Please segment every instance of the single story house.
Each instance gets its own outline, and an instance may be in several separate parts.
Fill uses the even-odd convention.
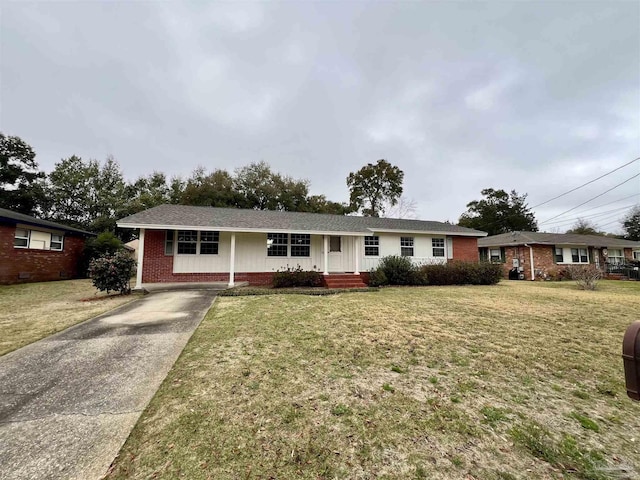
[[[477,241],[481,260],[504,263],[504,277],[535,280],[552,277],[566,267],[570,265],[593,264],[607,273],[617,273],[618,266],[633,260],[634,250],[640,250],[640,243],[611,237],[595,235],[542,233],[538,232],[512,232],[483,238]]]
[[[175,282],[202,282],[225,281],[232,287],[236,281],[245,281],[251,284],[270,284],[275,271],[299,267],[304,270],[316,270],[324,273],[327,285],[332,274],[351,274],[360,283],[367,278],[362,273],[376,268],[380,259],[388,255],[405,255],[417,263],[444,262],[451,260],[478,261],[477,239],[487,233],[442,222],[350,216],[281,211],[268,211],[176,205],[161,205],[135,214],[117,221],[117,227],[139,229],[137,289],[148,283]]]
[[[0,284],[6,284],[47,281],[74,278],[78,276],[78,265],[86,240],[92,233],[57,223],[40,219],[9,210],[0,208]]]

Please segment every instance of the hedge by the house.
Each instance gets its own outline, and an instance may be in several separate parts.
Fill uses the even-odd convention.
[[[274,273],[273,280],[273,287],[278,288],[305,287],[318,287],[323,285],[322,273],[315,271],[305,271],[298,265],[295,269],[289,268],[283,271],[278,271]]]
[[[442,264],[414,266],[408,257],[389,256],[381,259],[378,268],[370,273],[370,286],[395,285],[491,285],[498,283],[502,275],[502,265],[485,262],[468,262],[458,261]]]

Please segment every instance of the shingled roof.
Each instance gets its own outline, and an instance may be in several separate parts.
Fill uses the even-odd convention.
[[[45,227],[51,229],[67,232],[93,236],[95,234],[90,232],[51,221],[39,219],[31,216],[5,209],[0,208],[0,222],[14,224],[19,224],[17,223],[28,225]]]
[[[369,235],[373,232],[406,232],[443,234],[480,237],[485,236],[484,232],[442,222],[400,219],[364,217],[281,211],[256,210],[175,205],[161,205],[123,218],[116,223],[122,228],[177,229],[202,229],[245,232],[289,232],[322,234],[337,233],[349,233],[357,235]]]
[[[593,247],[600,248],[640,248],[640,242],[636,242],[617,238],[597,235],[566,234],[535,232],[510,232],[479,239],[478,244],[479,247],[491,247],[528,244],[557,245],[572,245]]]

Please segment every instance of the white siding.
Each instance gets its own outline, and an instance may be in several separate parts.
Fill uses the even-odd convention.
[[[236,233],[235,272],[269,272],[289,268],[296,268],[299,264],[303,270],[322,270],[322,236],[311,236],[311,257],[267,257],[267,235],[263,233]],[[218,255],[183,255],[175,254],[173,273],[224,273],[229,271],[230,259],[230,246],[231,232],[220,232],[220,239],[218,251]]]
[[[352,273],[355,269],[355,241],[360,243],[360,271],[366,272],[376,268],[381,257],[392,255],[400,255],[400,236],[412,236],[414,240],[414,256],[410,258],[415,264],[436,263],[444,263],[450,254],[450,245],[445,236],[406,234],[378,234],[380,241],[378,257],[364,256],[364,237],[342,236],[342,268],[333,268],[330,272],[344,271]],[[235,272],[271,272],[288,268],[295,268],[299,265],[304,270],[313,270],[322,271],[324,263],[323,240],[322,235],[311,235],[310,257],[267,257],[267,235],[263,233],[236,233]],[[225,273],[229,271],[230,259],[230,244],[231,232],[220,232],[218,255],[184,255],[174,254],[174,273]],[[431,238],[445,238],[445,257],[433,257]]]
[[[379,251],[380,255],[378,257],[364,256],[364,238],[357,239],[361,242],[360,252],[361,250],[361,271],[369,271],[376,268],[381,258],[386,256],[395,255],[399,256],[401,254],[400,239],[405,236],[414,237],[414,256],[410,258],[415,264],[440,263],[446,263],[447,247],[447,243],[446,236],[406,234],[378,234],[380,246]],[[433,257],[432,238],[445,238],[445,257]]]

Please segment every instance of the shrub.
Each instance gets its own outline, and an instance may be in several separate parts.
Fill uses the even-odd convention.
[[[589,264],[587,265],[570,265],[567,269],[568,276],[571,280],[575,280],[578,287],[584,290],[595,290],[597,286],[598,280],[600,280],[602,276],[602,272],[593,264]]]
[[[304,287],[318,287],[323,285],[323,278],[321,273],[316,271],[304,271],[299,264],[295,269],[288,267],[283,271],[278,271],[274,274],[273,281],[273,286],[276,288]]]
[[[131,292],[130,284],[130,280],[136,261],[124,251],[119,251],[112,255],[107,254],[92,260],[89,267],[89,273],[93,281],[93,285],[101,291],[105,291],[109,293],[113,291],[123,294],[127,294]]]
[[[374,287],[384,286],[390,284],[384,272],[380,269],[376,269],[369,272],[369,286]]]
[[[381,259],[379,264],[377,270],[381,272],[387,280],[387,283],[391,285],[416,285],[421,284],[416,275],[417,270],[408,257],[396,256],[386,256]]]
[[[87,276],[89,267],[92,260],[107,255],[112,255],[124,248],[122,241],[111,232],[103,232],[94,237],[88,238],[85,243],[80,261],[80,266],[79,270],[83,276]]]
[[[493,285],[498,283],[502,276],[502,265],[488,262],[483,262],[477,263],[471,262],[455,261],[450,263],[442,264],[424,265],[420,267],[418,276],[422,277],[423,284],[436,285]]]

